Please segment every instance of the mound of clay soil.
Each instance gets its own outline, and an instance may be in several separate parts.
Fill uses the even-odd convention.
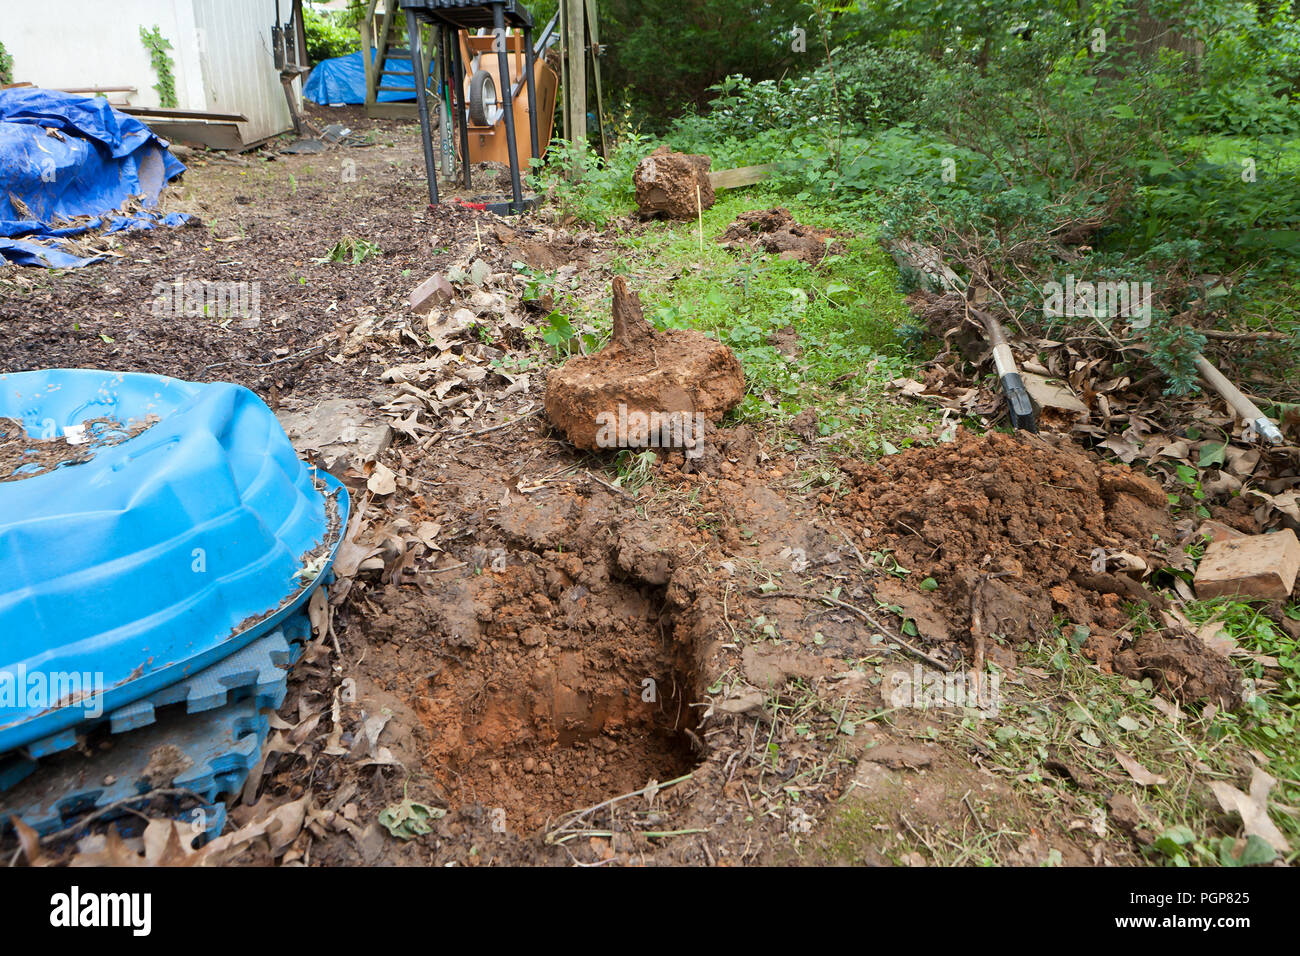
[[[657,331],[644,318],[641,303],[620,276],[615,278],[613,288],[613,337],[607,346],[593,355],[575,357],[548,377],[544,406],[549,419],[575,446],[585,449],[627,447],[694,447],[699,432],[697,415],[715,424],[744,394],[744,374],[738,359],[728,347],[694,330]]]
[[[1176,538],[1165,494],[1156,483],[1126,467],[1104,464],[1064,438],[991,433],[980,437],[961,431],[954,443],[904,452],[873,465],[846,465],[857,487],[846,499],[849,520],[859,525],[868,550],[888,553],[908,573],[905,582],[887,582],[882,598],[904,607],[927,638],[996,634],[1016,642],[1032,637],[1058,614],[1102,633],[1122,627],[1129,621],[1122,604],[1147,602],[1163,607],[1163,599],[1140,586],[1135,569],[1161,567]],[[1206,696],[1236,700],[1233,670],[1206,659],[1215,655],[1197,643],[1166,654],[1170,640],[1155,638],[1122,654],[1110,647],[1100,664],[1138,678],[1161,673],[1169,690],[1186,698]],[[1109,555],[1107,571],[1094,570],[1096,548]],[[918,585],[931,577],[938,589],[926,593]]]
[[[678,153],[664,145],[639,162],[634,173],[635,196],[639,214],[643,218],[663,217],[679,220],[695,219],[700,209],[708,209],[714,204],[715,194],[709,178],[711,160],[709,156]]]
[[[801,260],[815,265],[821,261],[834,244],[835,235],[831,230],[815,229],[795,221],[789,211],[782,207],[744,212],[728,227],[719,240],[724,247],[730,249],[759,249],[783,259]]]

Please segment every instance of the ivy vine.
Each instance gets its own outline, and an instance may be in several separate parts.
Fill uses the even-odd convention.
[[[159,81],[153,87],[159,94],[160,106],[166,108],[174,108],[178,106],[175,88],[174,61],[167,51],[173,48],[171,43],[163,37],[158,26],[154,25],[151,31],[140,26],[140,38],[150,54],[151,64]]]

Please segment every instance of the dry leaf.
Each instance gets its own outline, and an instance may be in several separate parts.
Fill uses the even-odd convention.
[[[167,819],[155,819],[148,822],[143,835],[145,853],[144,864],[150,866],[190,866],[202,861],[202,857],[192,847],[193,840],[198,834],[191,823]]]
[[[357,539],[364,526],[368,499],[364,499],[349,521],[347,531],[337,551],[333,567],[336,577],[343,579],[349,579],[355,576],[361,564],[366,560],[380,551],[382,547],[371,545],[362,545]]]
[[[36,830],[14,815],[11,821],[19,840],[23,855],[29,866],[41,866],[45,865],[40,845],[40,839]]]
[[[381,463],[375,463],[374,469],[367,481],[367,489],[377,496],[385,496],[394,493],[397,487],[395,473],[389,468]]]
[[[1286,839],[1269,817],[1267,811],[1267,798],[1276,780],[1260,768],[1255,768],[1252,775],[1249,795],[1222,781],[1213,781],[1209,784],[1223,810],[1238,813],[1242,819],[1246,836],[1258,836],[1280,853],[1285,854],[1290,853],[1290,847]]]
[[[1163,785],[1167,782],[1165,777],[1154,773],[1146,768],[1134,758],[1116,748],[1113,751],[1120,764],[1134,781],[1143,786]]]

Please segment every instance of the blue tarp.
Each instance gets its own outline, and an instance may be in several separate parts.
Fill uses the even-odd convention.
[[[365,66],[360,50],[354,53],[321,61],[312,69],[303,91],[304,97],[322,105],[351,105],[364,103],[366,91]],[[397,88],[380,91],[377,96],[377,102],[412,101],[415,97],[413,77],[387,75],[382,80],[384,87]],[[413,69],[409,59],[390,57],[386,59],[385,69],[409,72]],[[373,47],[370,51],[372,62],[377,58],[377,51]]]
[[[30,437],[73,436],[70,427],[89,424],[87,436],[156,417],[158,422],[116,445],[89,446],[94,457],[18,480],[0,481],[0,753],[64,732],[80,723],[128,704],[230,655],[269,631],[305,602],[324,576],[347,521],[348,494],[334,478],[302,463],[271,410],[250,390],[228,383],[196,384],[148,374],[58,369],[0,375],[0,417],[19,420]],[[69,700],[67,682],[90,674],[92,687]],[[63,692],[51,691],[63,674]]]
[[[0,91],[0,257],[22,264],[70,267],[97,261],[71,255],[56,248],[58,239],[109,226],[108,231],[178,224],[188,217],[176,215],[161,217],[151,214],[97,218],[119,209],[131,196],[139,197],[146,207],[153,205],[165,183],[186,169],[167,149],[167,144],[138,119],[115,111],[105,100],[37,88],[20,88]],[[68,221],[87,216],[97,217],[87,222]],[[17,197],[21,209],[10,200]]]

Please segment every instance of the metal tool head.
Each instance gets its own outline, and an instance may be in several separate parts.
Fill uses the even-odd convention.
[[[1029,394],[1024,385],[1022,377],[1017,373],[1010,373],[1001,378],[1003,390],[1006,397],[1010,422],[1014,428],[1028,431],[1037,434],[1038,430],[1033,404]]]

